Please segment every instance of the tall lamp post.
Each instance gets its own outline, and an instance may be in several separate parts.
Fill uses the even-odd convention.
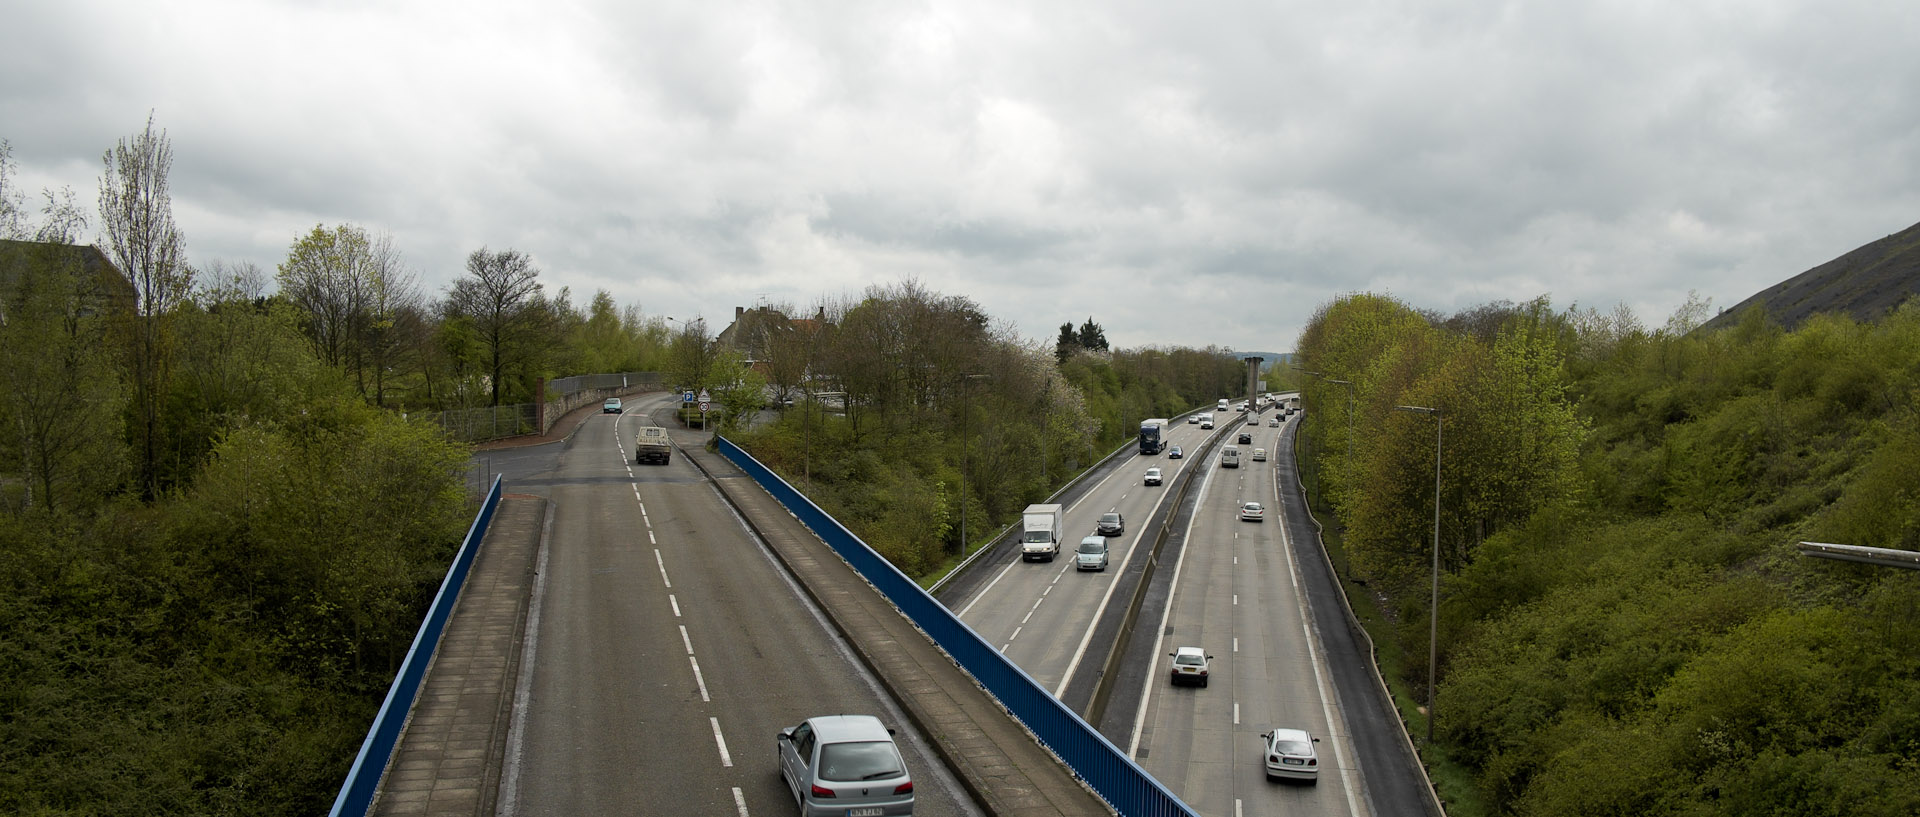
[[[1430,745],[1433,741],[1433,726],[1437,713],[1435,706],[1435,692],[1437,688],[1437,629],[1438,607],[1440,500],[1441,472],[1441,452],[1443,425],[1442,411],[1437,407],[1395,406],[1396,410],[1428,414],[1436,419],[1436,428],[1434,513],[1432,551],[1432,589],[1430,615],[1430,634],[1426,740]]]

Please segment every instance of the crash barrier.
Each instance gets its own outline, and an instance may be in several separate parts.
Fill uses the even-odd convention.
[[[422,681],[501,497],[502,481],[497,475],[446,575],[335,800],[329,817],[364,817],[369,811],[380,780],[387,768]]]
[[[1092,789],[1123,817],[1199,817],[1196,813],[1080,717],[979,636],[918,585],[779,476],[723,436],[715,438],[720,453],[747,474],[843,558],[990,693]]]

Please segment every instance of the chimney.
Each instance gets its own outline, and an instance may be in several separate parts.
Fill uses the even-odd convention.
[[[736,322],[740,321],[743,317],[744,313],[744,307],[736,306],[736,315],[735,320]]]

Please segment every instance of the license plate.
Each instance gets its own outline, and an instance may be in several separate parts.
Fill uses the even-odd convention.
[[[861,807],[848,809],[847,817],[881,817],[883,811],[883,807]]]
[[[1282,760],[1283,765],[1304,765],[1304,761],[1302,759],[1289,757]]]

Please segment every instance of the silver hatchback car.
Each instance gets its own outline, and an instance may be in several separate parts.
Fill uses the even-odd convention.
[[[893,731],[870,715],[836,715],[816,717],[780,732],[776,740],[781,776],[794,796],[804,817],[894,817],[913,814],[913,783],[893,739]]]

